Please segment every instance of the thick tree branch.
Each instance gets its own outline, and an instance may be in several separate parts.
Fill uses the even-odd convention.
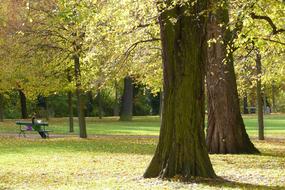
[[[149,39],[138,41],[132,44],[125,52],[123,56],[123,59],[119,62],[125,62],[128,58],[131,53],[139,44],[144,43],[152,42],[156,41],[160,41],[162,39],[158,38],[153,38]]]
[[[261,15],[256,15],[255,13],[251,13],[250,15],[252,19],[258,19],[267,21],[270,26],[271,26],[272,30],[272,34],[275,35],[279,33],[285,32],[285,29],[277,29],[277,26],[275,25],[270,17]]]

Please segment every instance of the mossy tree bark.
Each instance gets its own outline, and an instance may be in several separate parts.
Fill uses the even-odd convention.
[[[76,88],[77,106],[78,116],[79,128],[80,134],[80,138],[87,138],[86,124],[84,110],[85,105],[84,96],[80,79],[80,60],[78,55],[74,55],[75,76]]]
[[[215,39],[218,41],[210,44],[207,53],[207,81],[208,109],[208,123],[206,143],[209,153],[221,154],[225,154],[229,153],[233,154],[246,153],[257,153],[258,151],[251,142],[246,132],[244,123],[241,116],[238,96],[236,80],[234,69],[233,58],[232,52],[227,52],[227,47],[231,47],[230,41],[232,37],[231,31],[226,29],[229,19],[228,9],[225,7],[216,7],[218,4],[220,5],[225,0],[210,0],[210,7],[215,7],[213,12],[210,13],[208,23],[208,40]]]
[[[160,22],[163,57],[164,87],[164,96],[160,134],[158,145],[154,156],[144,175],[147,178],[157,177],[166,178],[180,177],[186,180],[193,176],[208,177],[212,178],[216,176],[213,170],[207,151],[205,142],[204,125],[204,72],[205,68],[204,61],[206,46],[206,35],[205,31],[206,23],[205,18],[199,13],[206,9],[207,0],[200,0],[194,6],[190,6],[192,1],[186,4],[176,6],[163,11],[160,16]],[[165,3],[170,7],[173,1],[169,0]],[[178,21],[173,23],[173,19]]]
[[[26,119],[28,118],[27,105],[26,100],[27,102],[26,97],[23,91],[21,90],[17,90],[19,91],[20,101],[21,109],[22,119]]]
[[[132,120],[133,110],[133,89],[134,89],[132,77],[128,76],[124,78],[124,89],[122,99],[120,115],[120,120],[123,121],[130,121]]]

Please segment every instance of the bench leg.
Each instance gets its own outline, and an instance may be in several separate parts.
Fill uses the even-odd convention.
[[[19,136],[20,138],[22,133],[23,137],[27,138],[26,137],[26,135],[24,131],[20,131]]]

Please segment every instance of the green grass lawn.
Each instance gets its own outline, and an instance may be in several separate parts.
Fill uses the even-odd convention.
[[[157,141],[157,138],[103,137],[99,137],[87,139],[80,139],[75,137],[55,138],[44,140],[37,138],[0,137],[0,189],[40,189],[85,189],[176,189],[285,189],[285,141],[266,141],[262,142],[254,141],[255,145],[262,151],[262,155],[210,155],[216,174],[224,179],[217,181],[194,181],[190,183],[184,183],[176,181],[164,181],[157,179],[143,179],[142,176],[153,155]]]
[[[134,117],[133,122],[119,122],[117,117],[113,117],[104,118],[101,120],[94,118],[87,118],[87,131],[89,135],[156,135],[156,137],[159,133],[160,120],[159,117],[153,116],[147,116],[142,117]],[[271,115],[265,115],[265,135],[268,137],[274,137],[285,138],[285,114],[273,114]],[[68,134],[68,127],[67,118],[53,118],[49,120],[50,125],[49,129],[53,130],[53,134]],[[256,137],[258,133],[257,128],[257,119],[255,115],[250,115],[248,116],[244,116],[244,119],[246,126],[247,131],[251,137]],[[5,123],[0,123],[0,133],[17,133],[18,129],[15,125],[15,120],[5,120]],[[78,134],[78,126],[75,121],[75,135]]]
[[[18,129],[15,125],[15,120],[6,120],[0,124],[0,189],[40,189],[97,189],[285,189],[285,127],[285,115],[270,115],[265,118],[266,130],[266,135],[272,137],[279,137],[284,139],[270,139],[262,142],[254,140],[255,145],[262,151],[262,155],[211,155],[211,160],[218,176],[222,177],[222,180],[214,181],[194,181],[190,183],[184,183],[176,181],[164,181],[156,179],[143,179],[142,176],[153,155],[158,138],[145,137],[151,135],[158,136],[160,122],[158,117],[135,117],[133,122],[119,122],[117,118],[105,118],[101,120],[94,118],[87,118],[88,134],[91,134],[88,139],[80,139],[75,136],[78,132],[77,126],[74,136],[67,136],[60,138],[41,139],[38,135],[22,138],[17,137]],[[53,134],[68,134],[67,118],[58,119],[54,118],[49,121]],[[248,132],[252,137],[257,135],[257,124],[256,117],[251,115],[244,117]],[[121,135],[119,136],[95,136],[96,134],[107,135]]]

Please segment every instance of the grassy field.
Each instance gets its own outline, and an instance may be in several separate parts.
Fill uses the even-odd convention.
[[[68,135],[66,118],[50,120],[50,128],[54,130],[53,135],[59,134],[59,138],[42,139],[37,135],[32,135],[27,138],[17,138],[18,129],[15,125],[15,120],[6,120],[0,124],[0,190],[29,189],[132,189],[285,189],[285,127],[285,115],[269,115],[265,120],[267,137],[278,137],[282,139],[269,139],[263,142],[254,140],[255,145],[262,151],[262,155],[210,155],[216,174],[222,179],[216,180],[193,181],[189,184],[176,181],[164,181],[156,179],[143,179],[142,176],[151,159],[156,147],[157,139],[149,137],[149,135],[157,136],[159,131],[159,117],[135,117],[133,122],[117,122],[118,118],[107,118],[100,120],[93,118],[87,118],[88,134],[90,134],[89,139],[80,139],[76,137],[77,129],[74,135]],[[246,116],[245,121],[248,133],[253,137],[257,134],[257,122],[255,116]],[[121,135],[119,136],[94,136],[101,135]]]
[[[159,133],[160,120],[159,117],[151,116],[146,117],[134,117],[134,121],[130,122],[118,122],[118,118],[114,117],[103,118],[102,120],[95,118],[87,118],[87,130],[89,135],[156,135],[156,137]],[[285,138],[285,114],[272,115],[265,115],[265,135],[268,137]],[[53,118],[49,121],[50,125],[50,129],[53,130],[53,134],[68,134],[68,127],[67,118]],[[246,125],[247,131],[251,137],[256,137],[258,133],[257,130],[257,119],[255,115],[250,115],[248,116],[244,116],[244,120]],[[15,120],[5,120],[5,122],[0,124],[0,134],[7,133],[17,133],[19,128],[15,126]],[[75,135],[78,134],[78,126],[75,121]]]
[[[107,137],[99,137],[87,139],[80,139],[75,137],[55,138],[44,140],[37,138],[32,138],[0,137],[0,190],[21,189],[77,189],[155,189],[285,189],[285,141],[266,141],[262,142],[254,141],[255,145],[262,151],[262,155],[211,155],[210,157],[217,175],[222,178],[216,181],[207,180],[201,181],[193,181],[190,183],[184,183],[176,181],[164,181],[157,179],[144,179],[142,176],[153,155],[157,141],[157,138]]]

